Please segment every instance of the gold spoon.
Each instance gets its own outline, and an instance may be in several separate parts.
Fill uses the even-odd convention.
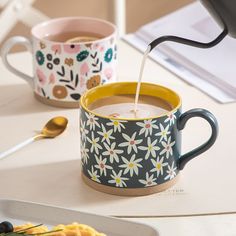
[[[48,121],[43,128],[40,133],[24,141],[4,152],[0,153],[0,159],[2,159],[18,150],[31,143],[37,140],[45,138],[54,138],[62,133],[66,129],[68,122],[68,120],[64,117],[62,117],[58,116],[60,117],[55,117]]]

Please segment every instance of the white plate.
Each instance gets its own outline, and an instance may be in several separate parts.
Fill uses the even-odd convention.
[[[97,231],[105,233],[108,236],[159,236],[157,230],[147,225],[128,221],[116,218],[109,217],[103,216],[82,212],[56,207],[26,202],[11,200],[0,200],[0,217],[1,221],[7,220],[14,224],[20,224],[28,222],[37,223],[42,223],[50,227],[61,223],[64,224],[68,224],[73,222],[77,222],[90,225],[90,226],[94,227]]]

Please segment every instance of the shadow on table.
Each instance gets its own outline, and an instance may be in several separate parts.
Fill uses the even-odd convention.
[[[41,103],[35,99],[32,89],[30,88],[28,84],[19,84],[15,85],[8,85],[0,86],[0,115],[5,116],[12,115],[25,114],[32,113],[36,113],[61,110],[64,108],[58,108],[49,106]]]
[[[9,197],[29,201],[39,202],[70,207],[79,207],[79,209],[85,209],[87,205],[90,209],[94,205],[105,204],[118,199],[122,198],[122,197],[105,194],[94,190],[86,185],[81,178],[81,173],[80,160],[73,160],[69,161],[48,164],[15,168],[9,169],[4,169],[0,171],[0,182],[2,186],[4,186],[5,191],[1,190],[2,197],[9,198]]]

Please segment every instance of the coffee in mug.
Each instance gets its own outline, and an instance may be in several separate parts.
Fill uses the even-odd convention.
[[[63,18],[52,19],[34,26],[31,31],[32,40],[19,36],[8,39],[4,44],[1,50],[3,62],[8,69],[15,74],[29,83],[37,99],[42,102],[53,106],[66,107],[79,107],[79,100],[81,96],[85,91],[101,84],[111,82],[116,80],[116,68],[117,52],[116,39],[117,31],[115,26],[111,23],[100,19],[85,17],[67,17]],[[8,61],[7,57],[9,50],[16,44],[22,44],[32,53],[33,61],[33,76],[30,76],[14,68]]]
[[[89,106],[90,110],[98,114],[102,114],[106,116],[112,117],[123,118],[143,118],[147,117],[150,118],[156,116],[162,115],[169,112],[172,108],[170,104],[160,98],[155,97],[146,95],[140,95],[139,100],[138,109],[134,112],[134,101],[135,97],[132,95],[114,95],[114,96],[102,98],[97,100]]]
[[[56,34],[52,34],[45,37],[44,39],[51,41],[59,42],[64,43],[76,43],[85,42],[89,42],[101,39],[105,36],[103,35],[98,33],[77,31],[73,31],[71,32],[67,32]]]

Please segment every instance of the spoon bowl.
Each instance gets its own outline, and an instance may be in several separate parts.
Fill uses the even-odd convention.
[[[43,128],[41,132],[36,138],[53,138],[63,133],[67,126],[68,122],[68,120],[64,117],[58,116],[60,117],[55,117],[48,121],[44,127]]]

